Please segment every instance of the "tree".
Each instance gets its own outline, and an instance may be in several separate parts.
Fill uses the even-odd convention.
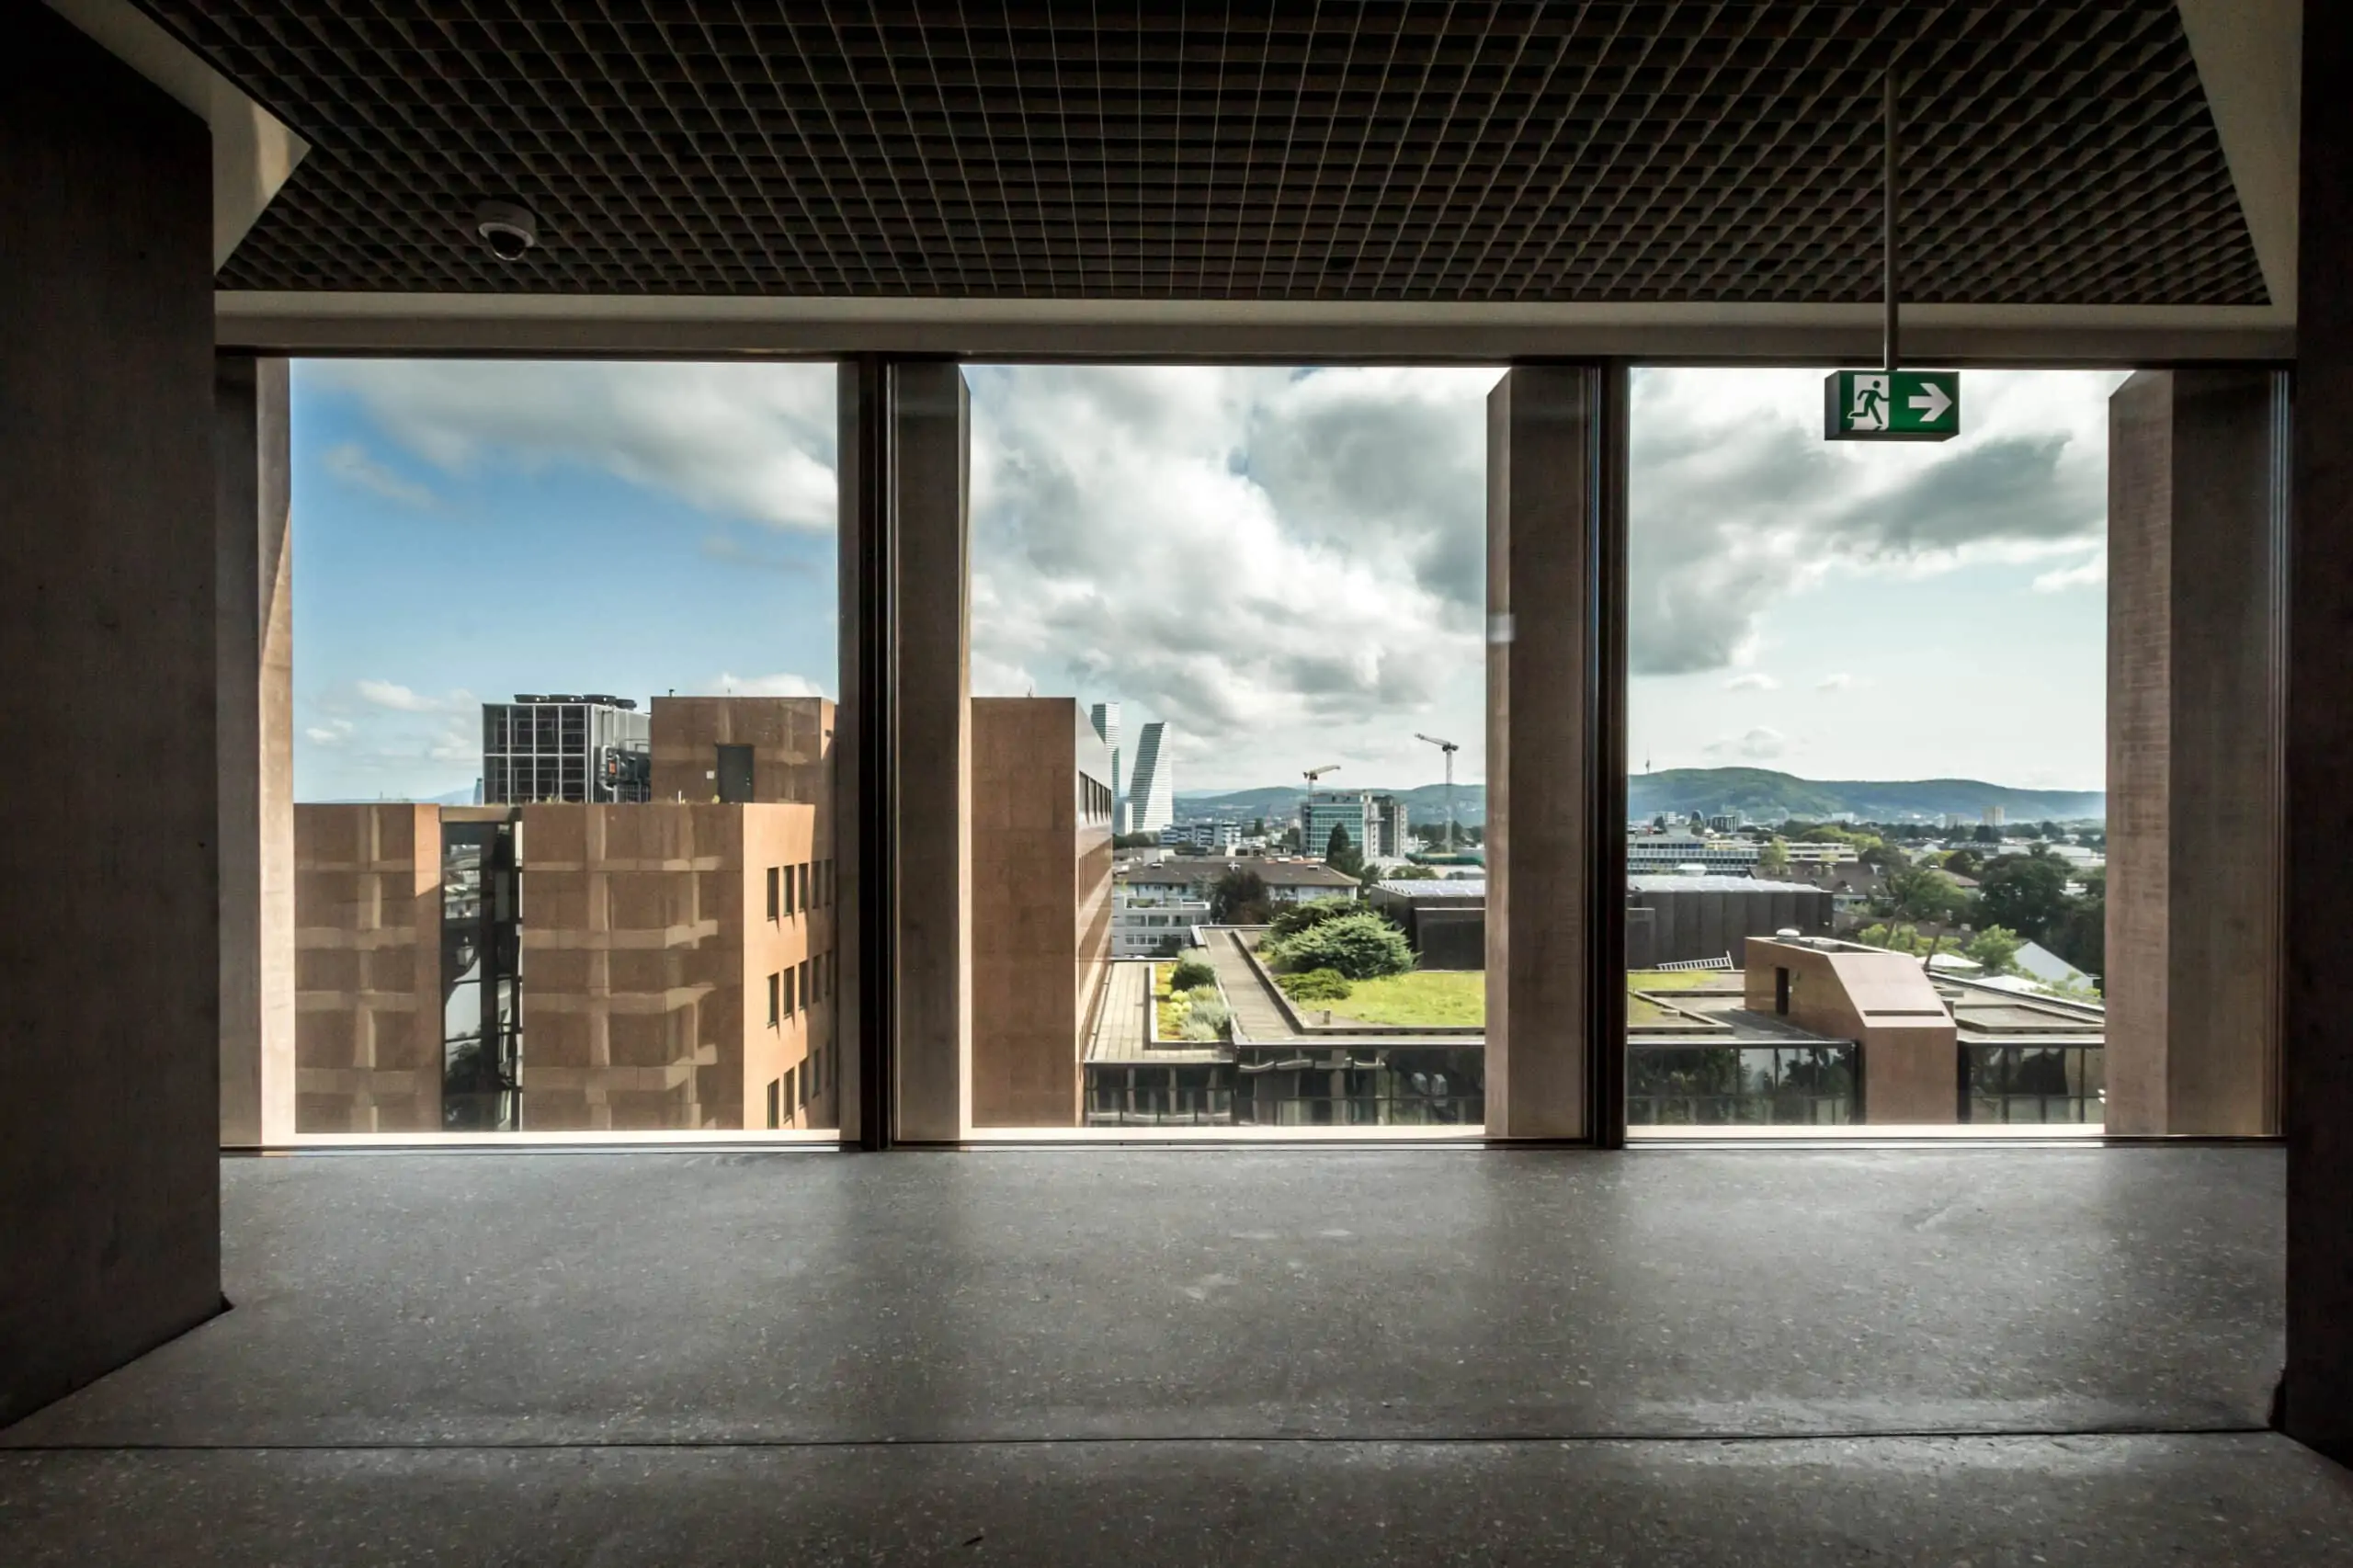
[[[1863,945],[1909,954],[1918,954],[1925,947],[1915,926],[1881,923],[1867,926],[1857,934],[1856,940]]]
[[[1264,880],[1247,868],[1232,867],[1211,886],[1211,923],[1222,925],[1264,925],[1269,918],[1269,903]]]
[[[1153,847],[1158,845],[1158,836],[1157,833],[1139,832],[1118,835],[1114,837],[1114,848]]]
[[[1943,860],[1943,869],[1953,875],[1975,879],[1983,869],[1984,857],[1972,848],[1962,847],[1948,852]]]
[[[1992,824],[1982,824],[1973,832],[1973,841],[1980,844],[1999,844],[2002,835]]]
[[[1358,912],[1360,907],[1353,899],[1332,897],[1294,903],[1275,913],[1268,923],[1270,926],[1269,939],[1277,940],[1296,935],[1326,920]]]
[[[1357,913],[1328,919],[1279,943],[1275,962],[1290,972],[1332,968],[1347,980],[1362,980],[1405,972],[1413,968],[1413,953],[1404,935],[1394,925],[1371,913]]]
[[[1992,925],[1981,929],[1964,950],[1966,957],[1981,964],[1987,974],[2002,974],[2011,971],[2018,952],[2025,944],[2024,939],[2012,930],[1997,925]]]
[[[1215,970],[1208,963],[1197,959],[1184,959],[1174,965],[1168,977],[1168,988],[1173,992],[1184,992],[1205,986],[1214,986],[1216,983]]]
[[[1790,863],[1786,840],[1775,835],[1768,841],[1760,851],[1756,866],[1757,873],[1767,877],[1779,877],[1788,874]]]
[[[1968,910],[1968,894],[1942,870],[1928,867],[1906,868],[1893,871],[1888,878],[1888,902],[1893,917],[1916,922],[1961,923]]]
[[[2067,912],[2070,903],[2066,891],[2070,869],[2065,863],[2039,846],[2033,853],[2001,855],[1986,863],[1980,876],[1980,907],[1984,924],[2001,926],[2040,942]]]
[[[2043,943],[2065,961],[2095,977],[2105,973],[2105,874],[2096,871],[2086,876],[2086,894],[2071,900],[2065,913],[2045,935]]]
[[[1325,863],[1334,869],[1352,877],[1362,876],[1363,861],[1345,826],[1336,824],[1326,843],[1324,858]]]

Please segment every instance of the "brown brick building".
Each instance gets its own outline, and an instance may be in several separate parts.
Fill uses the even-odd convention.
[[[972,699],[972,1122],[976,1128],[1076,1127],[1081,1121],[1082,1058],[1111,951],[1112,790],[1110,753],[1074,699]]]
[[[464,807],[328,803],[297,807],[298,1131],[779,1130],[835,1126],[837,944],[829,777],[834,704],[814,699],[654,699],[652,802]],[[1109,754],[1070,699],[974,700],[972,1120],[975,1127],[1078,1126],[1081,1057],[1110,953],[1111,802]]]

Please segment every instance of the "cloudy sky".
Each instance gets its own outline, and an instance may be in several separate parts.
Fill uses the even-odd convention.
[[[520,690],[835,692],[833,370],[807,366],[310,362],[298,367],[295,396],[296,788],[301,799],[431,797],[469,788],[478,770],[478,702]],[[1341,764],[1334,782],[1403,787],[1438,778],[1438,756],[1415,731],[1461,742],[1461,778],[1483,775],[1483,402],[1495,370],[973,368],[974,691],[1120,699],[1129,722],[1169,721],[1180,790],[1279,784],[1311,765]],[[1819,439],[1820,372],[1669,371],[1638,379],[1634,452],[1631,752],[1638,766],[1762,765],[1816,778],[1980,777],[2012,785],[2098,789],[2102,772],[2105,403],[2111,374],[1968,375],[1962,438],[1941,446],[1831,446]]]

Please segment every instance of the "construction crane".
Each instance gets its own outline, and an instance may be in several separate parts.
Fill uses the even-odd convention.
[[[1416,732],[1415,739],[1440,747],[1444,761],[1447,821],[1447,852],[1450,855],[1456,853],[1457,827],[1452,769],[1455,754],[1461,749],[1458,744]]]
[[[1339,764],[1323,766],[1303,770],[1307,792],[1303,795],[1300,824],[1300,852],[1303,855],[1313,855],[1317,848],[1307,842],[1312,817],[1312,798],[1317,779],[1324,775],[1339,770]]]

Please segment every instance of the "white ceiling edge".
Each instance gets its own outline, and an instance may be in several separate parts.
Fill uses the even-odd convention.
[[[208,123],[212,134],[213,265],[216,270],[224,263],[310,149],[308,143],[126,0],[46,0],[50,6],[79,29]]]
[[[2177,5],[2271,298],[2293,313],[2297,285],[2302,18],[2304,0],[2177,0]]]
[[[866,352],[1247,358],[1393,356],[1441,359],[1586,356],[1877,363],[1881,321],[1877,304],[1734,303],[1715,304],[824,298],[228,291],[216,293],[216,340],[222,347],[275,353],[833,354]],[[2199,360],[2279,360],[2293,357],[2293,317],[2279,307],[1916,305],[1903,312],[1906,359],[1923,362],[2154,364]]]

